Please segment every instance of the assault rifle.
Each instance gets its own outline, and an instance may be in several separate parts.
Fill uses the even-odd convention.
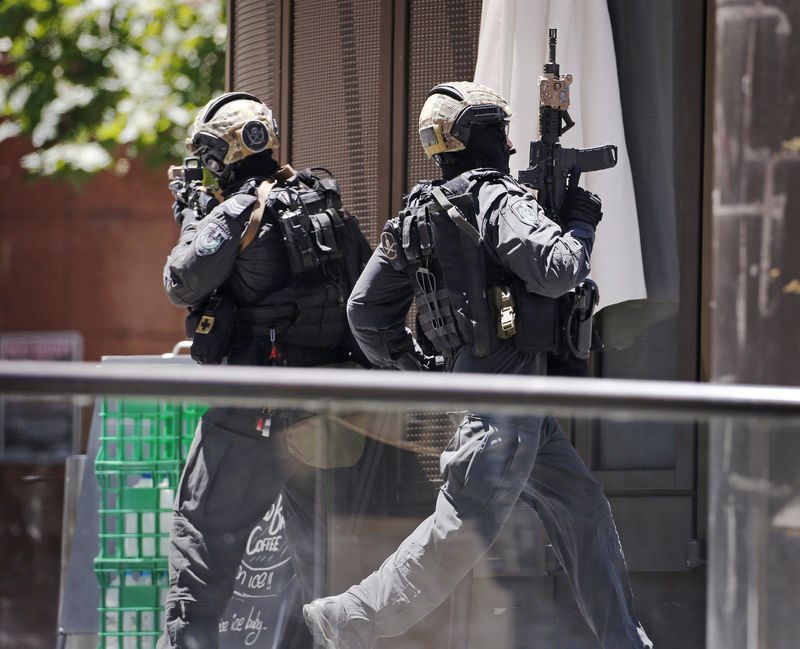
[[[550,217],[557,217],[563,201],[570,174],[600,170],[613,167],[617,162],[617,147],[613,144],[590,149],[570,149],[561,147],[559,140],[562,135],[575,125],[568,112],[570,104],[569,91],[573,78],[571,74],[560,77],[560,69],[556,61],[557,29],[549,29],[549,52],[548,61],[544,66],[544,73],[539,79],[540,102],[539,113],[540,122],[539,127],[541,139],[530,142],[529,168],[519,172],[518,180],[536,190],[538,202]]]
[[[203,171],[200,159],[196,157],[188,157],[183,160],[183,165],[171,165],[168,170],[169,187],[176,199],[180,200],[198,213],[200,218],[208,214],[219,202],[215,196],[203,184]]]

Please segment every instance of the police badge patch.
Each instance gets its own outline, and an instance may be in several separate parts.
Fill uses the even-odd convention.
[[[386,231],[381,234],[381,241],[380,246],[388,260],[394,260],[397,256],[397,244],[395,239],[391,232],[386,232]]]
[[[527,200],[518,200],[511,206],[511,210],[517,217],[520,221],[527,225],[538,228],[541,224],[544,217],[544,214],[540,206],[535,202]]]
[[[220,248],[223,242],[231,238],[231,233],[227,226],[223,223],[211,222],[200,233],[195,242],[196,252],[198,256],[205,256],[213,254]]]
[[[268,143],[269,135],[267,128],[263,123],[255,120],[250,120],[243,125],[241,135],[242,142],[247,149],[254,152],[259,152],[265,149]]]

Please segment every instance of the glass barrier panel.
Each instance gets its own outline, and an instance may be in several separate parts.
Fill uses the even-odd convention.
[[[522,407],[463,409],[414,404],[350,407],[336,400],[308,407],[270,398],[270,407],[230,407],[162,394],[157,398],[102,396],[94,400],[84,461],[55,475],[52,465],[3,466],[4,506],[17,514],[6,519],[0,543],[9,557],[3,588],[18,596],[2,613],[3,637],[16,644],[45,620],[64,638],[82,638],[98,648],[154,647],[165,630],[219,640],[219,647],[309,647],[310,627],[342,647],[396,648],[442,646],[508,649],[530,646],[597,648],[599,637],[608,646],[678,646],[789,649],[800,631],[796,587],[800,573],[800,438],[794,425],[762,416],[702,418],[619,411],[589,416]]]

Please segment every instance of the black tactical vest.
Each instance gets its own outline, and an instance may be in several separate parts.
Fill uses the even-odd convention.
[[[235,338],[239,344],[264,336],[274,336],[279,343],[306,347],[335,348],[342,346],[350,336],[346,313],[346,301],[370,252],[367,242],[361,233],[356,219],[342,208],[338,184],[332,176],[318,178],[307,172],[299,172],[288,181],[278,186],[271,192],[269,207],[264,216],[278,225],[283,236],[291,270],[289,284],[261,300],[257,306],[241,308],[237,311]]]
[[[437,353],[449,355],[462,345],[470,345],[472,353],[480,358],[487,355],[497,346],[492,315],[486,293],[487,281],[487,259],[482,246],[482,226],[476,219],[474,188],[476,177],[471,171],[443,184],[425,182],[416,186],[407,197],[406,207],[386,225],[383,236],[396,241],[397,256],[391,261],[394,267],[407,273],[414,289],[418,328]]]
[[[382,248],[395,251],[391,262],[396,269],[406,272],[414,289],[418,329],[438,354],[450,355],[462,345],[469,345],[474,356],[485,357],[499,346],[498,337],[512,338],[516,348],[525,354],[548,353],[555,360],[587,358],[592,337],[591,316],[597,300],[596,285],[588,280],[580,284],[577,290],[555,298],[529,293],[521,280],[508,273],[486,250],[483,244],[484,224],[477,211],[478,190],[484,182],[501,183],[507,191],[518,194],[521,188],[506,175],[494,170],[473,170],[445,183],[423,182],[415,187],[407,198],[406,207],[385,226]],[[487,287],[505,287],[513,296],[515,329],[501,337],[499,330],[504,322],[494,310],[487,294]]]

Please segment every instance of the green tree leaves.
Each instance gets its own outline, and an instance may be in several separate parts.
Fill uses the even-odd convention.
[[[223,0],[0,0],[0,71],[7,73],[0,80],[0,140],[19,134],[29,135],[36,151],[23,157],[20,163],[32,174],[78,179],[111,167],[124,174],[129,159],[139,155],[155,165],[184,156],[183,141],[196,110],[224,88],[226,26]]]

